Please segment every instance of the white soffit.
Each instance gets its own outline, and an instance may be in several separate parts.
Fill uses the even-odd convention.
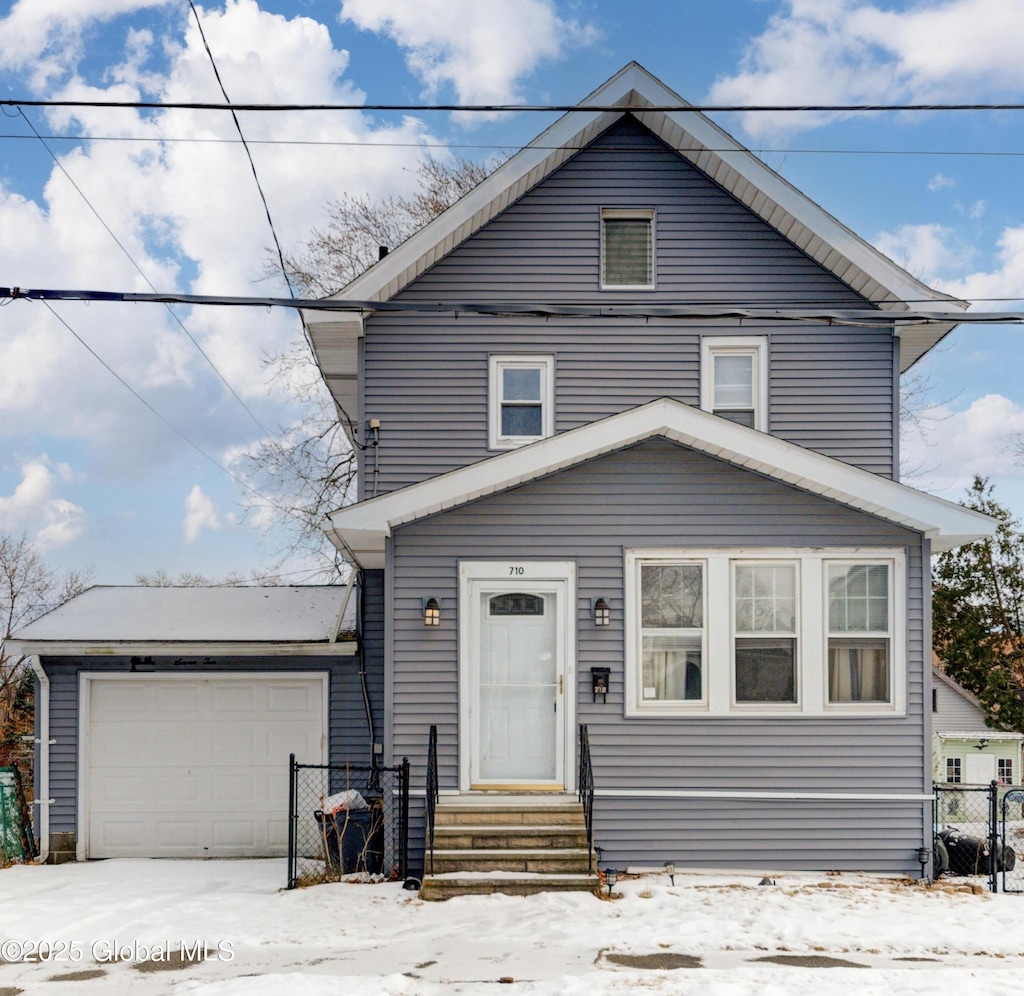
[[[733,195],[751,211],[846,284],[884,311],[907,311],[909,300],[917,311],[966,309],[967,303],[928,287],[857,235],[789,183],[699,111],[637,111],[634,115],[659,138]],[[596,138],[626,112],[587,111],[588,105],[686,105],[686,101],[634,61],[587,97],[458,202],[336,294],[333,299],[388,301],[426,270]],[[901,370],[907,369],[955,326],[947,323],[901,328]],[[339,321],[333,313],[306,311],[303,317],[316,342],[315,326]],[[327,376],[333,372],[323,363]]]
[[[391,493],[331,512],[324,530],[349,561],[368,568],[383,568],[386,537],[398,526],[516,486],[656,436],[664,436],[680,444],[925,534],[937,553],[992,534],[996,524],[992,518],[804,448],[771,435],[748,428],[666,397]]]

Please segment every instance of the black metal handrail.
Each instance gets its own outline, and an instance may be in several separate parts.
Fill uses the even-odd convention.
[[[437,729],[435,725],[430,725],[429,735],[426,780],[426,822],[427,842],[430,859],[430,873],[433,874],[434,856],[434,828],[436,808],[439,796],[437,762]]]
[[[585,819],[588,853],[588,870],[593,873],[593,814],[594,784],[592,763],[590,750],[588,728],[584,723],[579,725],[579,748],[578,797],[582,804]]]

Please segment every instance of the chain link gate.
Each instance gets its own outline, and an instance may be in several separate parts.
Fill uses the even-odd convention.
[[[1001,806],[1003,862],[1002,877],[1002,891],[1006,893],[1024,894],[1024,789],[1011,789],[1003,795]]]
[[[288,838],[288,888],[341,880],[345,875],[358,875],[377,880],[404,879],[408,872],[409,808],[409,761],[405,757],[401,765],[390,767],[372,766],[299,764],[291,754],[290,762]]]

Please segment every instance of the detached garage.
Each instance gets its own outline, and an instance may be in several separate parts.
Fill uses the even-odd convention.
[[[12,649],[30,655],[37,677],[36,833],[50,860],[120,857],[258,857],[283,855],[287,848],[288,754],[306,763],[369,762],[380,720],[382,666],[359,651],[357,618],[375,609],[378,598],[340,586],[254,588],[93,588],[14,634]]]

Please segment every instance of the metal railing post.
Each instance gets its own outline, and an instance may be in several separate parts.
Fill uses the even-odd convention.
[[[293,752],[289,757],[289,804],[288,827],[288,855],[287,888],[291,889],[295,888],[297,877],[296,828],[297,816],[297,773],[295,755]]]
[[[992,780],[989,787],[989,840],[990,862],[990,891],[998,893],[998,881],[997,872],[998,868],[997,851],[999,845],[998,838],[998,784],[996,780]]]
[[[399,844],[400,852],[399,856],[400,870],[400,877],[406,879],[408,871],[410,778],[410,762],[408,757],[403,757],[401,771],[402,784],[401,789]]]

